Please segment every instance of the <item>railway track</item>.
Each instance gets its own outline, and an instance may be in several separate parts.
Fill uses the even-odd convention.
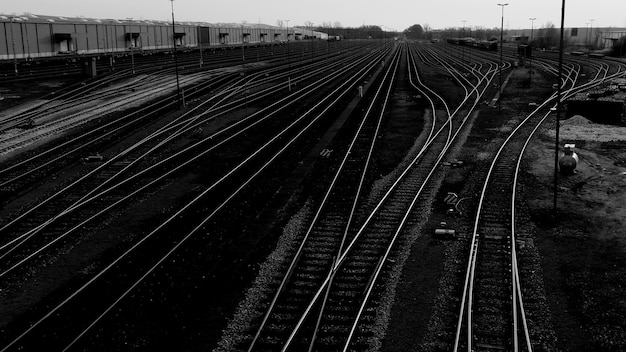
[[[14,191],[20,187],[18,183],[23,182],[27,177],[31,180],[45,175],[47,171],[54,167],[58,169],[67,161],[76,161],[86,153],[100,150],[102,142],[110,140],[130,127],[139,125],[142,121],[165,112],[175,107],[176,103],[167,98],[149,106],[117,118],[105,124],[69,140],[55,147],[49,147],[44,150],[22,160],[13,160],[12,165],[0,171],[0,176],[3,180],[0,185],[5,191]],[[224,99],[220,96],[227,96],[226,100],[220,100],[219,106],[214,106],[202,114],[223,114],[244,105],[253,104],[262,100],[270,101],[276,98],[281,93],[274,87],[283,85],[287,80],[287,73],[280,66],[259,70],[251,70],[244,79],[238,81],[237,71],[209,74],[207,80],[187,89],[187,96],[192,99],[210,90],[216,93],[211,99]],[[293,82],[305,82],[329,69],[335,69],[345,64],[347,58],[333,58],[328,62],[314,62],[301,69],[296,68],[290,73],[295,75]],[[8,139],[4,141],[6,149],[14,149],[25,143],[43,138],[42,134],[34,134],[33,131],[23,132],[21,139],[11,144]],[[62,130],[66,128],[56,121],[45,128],[55,130]],[[202,124],[197,122],[195,127]],[[87,115],[87,111],[81,113]],[[16,135],[15,139],[21,138]]]
[[[376,318],[375,309],[368,308],[388,260],[394,257],[395,243],[403,241],[401,236],[415,206],[422,203],[425,195],[434,193],[427,184],[459,129],[463,126],[465,119],[458,117],[456,123],[451,121],[460,109],[456,109],[453,115],[446,113],[439,115],[436,134],[434,126],[422,149],[411,159],[393,184],[376,204],[370,213],[355,217],[353,212],[358,206],[358,189],[351,194],[342,194],[339,200],[333,200],[333,195],[344,189],[333,181],[326,192],[326,196],[316,212],[306,232],[290,253],[294,261],[284,263],[280,275],[276,274],[270,280],[272,288],[267,309],[252,326],[258,326],[256,333],[248,331],[236,331],[227,336],[249,336],[250,340],[243,338],[239,345],[225,344],[220,350],[242,349],[255,350],[328,350],[367,349],[370,342],[368,337]],[[435,101],[447,112],[446,101],[431,90],[419,86],[418,91],[426,94],[435,110]],[[330,219],[351,219],[337,227],[333,221],[327,222],[320,220],[327,212]],[[340,168],[334,178],[338,183],[345,178]],[[471,87],[461,105],[473,94],[476,86]],[[348,150],[345,155],[346,160],[353,157],[354,151]],[[353,218],[357,219],[351,230],[347,228]],[[359,184],[352,178],[347,178],[350,185]],[[336,214],[338,210],[344,211],[344,215]],[[345,204],[352,199],[352,207]],[[365,159],[360,165],[368,164]],[[496,71],[490,69],[491,76]],[[423,85],[418,79],[416,84]]]
[[[222,183],[228,184],[235,189],[235,192],[239,192],[249,181],[245,181],[245,177],[250,177],[254,178],[256,176],[265,168],[277,157],[270,157],[272,153],[276,153],[280,154],[291,144],[305,131],[318,119],[322,116],[323,110],[324,112],[322,103],[328,104],[332,96],[326,94],[325,96],[318,105],[318,108],[314,110],[312,109],[308,110],[303,116],[297,119],[289,125],[284,128],[281,127],[282,131],[267,142],[259,149],[255,151],[249,156],[240,161],[240,165],[236,166],[230,171],[225,174],[220,176],[216,175],[217,177],[213,182],[213,186],[208,187],[202,194],[201,196],[206,196],[208,194],[214,189],[218,189],[218,185]],[[328,83],[329,81],[328,77],[322,77],[321,79],[317,79],[316,83],[312,83],[308,86],[304,85],[299,90],[294,92],[289,96],[288,96],[282,101],[277,102],[270,105],[270,107],[273,109],[261,112],[265,115],[259,115],[259,117],[266,116],[257,120],[252,120],[249,122],[254,122],[251,126],[273,115],[278,111],[290,106],[294,105],[298,100],[293,97],[300,96],[306,96],[306,94],[311,94],[311,92],[316,90],[311,88],[320,87],[329,87]],[[133,261],[138,259],[134,256],[131,260],[127,258],[134,249],[138,247],[143,243],[153,241],[152,239],[148,239],[157,237],[152,235],[158,231],[164,228],[170,228],[166,224],[175,220],[177,220],[179,214],[200,200],[200,195],[199,197],[191,201],[191,203],[182,208],[178,213],[167,220],[165,224],[158,226],[157,229],[147,236],[143,238],[129,249],[128,253],[127,253],[120,257],[107,267],[105,269],[101,274],[96,275],[96,277],[105,276],[105,273],[109,271],[113,272],[117,270],[116,264],[123,262],[125,263],[122,267],[130,264],[125,260]],[[357,76],[348,80],[347,83],[343,83],[344,87],[349,81],[349,85],[353,85],[357,83],[358,79],[362,79],[362,76],[368,72],[371,68],[376,66],[372,64],[379,61],[377,59],[369,58],[366,56],[364,60],[357,61],[353,61],[352,65],[347,65],[343,68],[335,73],[330,73],[335,77],[341,77],[345,74],[348,74],[350,71],[357,70],[359,66],[364,64],[369,61],[374,62],[364,66],[368,69],[361,68]],[[108,197],[108,193],[104,193],[108,190],[104,190],[100,194],[96,194],[92,196],[84,202],[78,202],[73,199],[69,199],[70,204],[73,200],[75,204],[67,208],[58,215],[66,218],[66,215],[76,211],[80,207],[84,207],[83,203],[86,204],[93,199],[97,199],[100,201]],[[211,217],[226,203],[231,200],[233,196],[229,196],[227,193],[223,196],[227,198],[216,198],[210,203],[215,204],[216,208],[212,213]],[[250,163],[250,160],[254,160],[255,157],[260,159],[267,158],[271,159],[259,170],[255,169],[255,166],[247,166],[246,164]],[[267,124],[263,126],[263,130],[268,128],[273,131],[277,126],[284,125],[284,121],[277,119],[273,120],[267,120],[269,121],[273,121],[269,124],[275,124],[276,127],[268,127]],[[314,113],[319,114],[312,122],[308,122],[303,118]],[[207,138],[207,140],[211,140],[216,141],[217,146],[225,143],[229,139],[233,139],[229,137],[221,141],[217,141],[213,138]],[[88,287],[92,287],[94,279],[93,281],[88,281],[83,288],[80,292],[84,292],[82,290],[89,290]],[[237,173],[241,174],[234,179],[236,180],[244,177],[242,181],[238,181],[230,180],[226,183],[227,178],[233,178],[231,177]],[[114,204],[118,202],[120,196],[114,196],[113,199],[109,199],[108,202],[113,201]],[[113,275],[114,278],[117,275],[121,275],[121,279],[127,276],[127,274],[119,274],[121,272],[117,271],[118,274],[106,274],[107,275]],[[290,141],[286,146],[280,147],[283,142],[280,140],[285,138],[288,138],[284,141]],[[236,134],[243,135],[243,131],[246,129],[238,129]],[[56,309],[61,310],[66,302],[62,302]],[[42,320],[36,324],[42,323],[50,317],[45,315]],[[140,262],[145,262],[150,263],[151,261],[145,258],[141,258]],[[128,190],[121,192],[121,194],[125,194],[128,196],[132,196],[132,193],[128,195]],[[147,255],[143,251],[148,250],[143,248],[140,258]],[[119,180],[116,180],[116,183],[123,183],[127,182],[123,179]],[[220,193],[226,192],[224,188],[217,192]],[[172,166],[164,167],[170,171],[171,171]],[[243,182],[243,185],[237,186],[237,182]],[[140,282],[146,277],[139,275],[140,277]],[[254,165],[258,165],[260,161],[254,161]],[[223,199],[223,204],[219,205],[220,200],[218,199]],[[80,228],[82,224],[69,231]],[[54,209],[59,209],[58,205],[51,208]],[[68,301],[72,299],[74,295],[70,295]],[[298,129],[303,129],[302,130],[294,135],[292,133],[298,132]],[[374,53],[369,55],[375,56],[380,54]],[[202,155],[197,156],[191,160],[197,159]],[[145,182],[152,183],[149,181],[145,181],[143,178],[141,182]],[[125,165],[126,164],[121,162],[119,166]],[[199,154],[207,153],[211,150],[203,152]],[[153,256],[158,254],[151,254],[147,257]],[[157,266],[155,266],[150,270],[155,270]],[[321,110],[318,110],[322,108],[321,113],[315,112]],[[155,248],[150,245],[146,245],[153,249]],[[164,248],[168,248],[168,245],[164,245],[163,249]],[[110,173],[115,175],[115,170]],[[114,188],[115,184],[113,184],[110,186]],[[166,244],[168,240],[160,240],[158,241],[166,241]],[[164,260],[168,257],[167,256],[161,259]],[[157,251],[157,252],[162,254],[162,251]],[[90,291],[92,295],[95,291]],[[250,174],[253,176],[244,176]],[[40,227],[35,230],[39,231]],[[346,91],[351,91],[352,87],[350,89]],[[285,118],[289,117],[285,114]],[[275,142],[281,141],[279,144]],[[180,236],[184,237],[184,234],[180,235]],[[125,287],[121,283],[120,286]],[[178,167],[174,167],[174,172],[176,168]],[[119,269],[123,271],[126,269]],[[192,233],[197,230],[196,228]],[[153,263],[156,258],[151,262]],[[248,130],[251,127],[247,127]],[[254,134],[260,136],[260,134]],[[264,151],[265,148],[268,151]],[[67,227],[67,224],[63,225]],[[186,238],[192,235],[190,234]],[[145,271],[145,266],[143,268]],[[89,189],[90,187],[86,187]],[[185,228],[184,226],[181,228]]]
[[[314,293],[314,288],[319,286],[325,275],[333,265],[333,260],[342,254],[344,248],[353,236],[351,232],[357,209],[362,203],[361,194],[370,162],[382,121],[384,111],[398,66],[400,53],[396,52],[393,59],[366,112],[322,202],[310,226],[291,266],[285,269],[287,273],[283,281],[279,277],[270,285],[283,295],[274,299],[274,311],[279,313],[266,316],[262,325],[267,327],[267,332],[257,335],[251,345],[259,344],[255,349],[276,349],[276,342],[284,341],[288,336],[288,328],[297,322],[300,305],[310,299]],[[314,336],[320,333],[320,339],[324,339],[324,331],[320,326],[322,317],[320,313],[317,327],[308,330]],[[307,349],[307,346],[298,345],[297,349]]]
[[[64,214],[69,211],[76,213],[77,208],[85,205],[83,201],[87,198],[91,201],[101,198],[111,191],[119,192],[118,185],[128,187],[130,181],[139,182],[132,184],[131,189],[135,189],[139,184],[151,184],[155,182],[149,174],[155,169],[160,170],[155,174],[156,180],[162,179],[164,175],[170,175],[171,169],[178,169],[181,164],[176,164],[181,157],[185,160],[189,154],[204,146],[208,142],[216,143],[214,146],[194,156],[194,160],[225,144],[235,137],[247,133],[258,134],[253,132],[258,124],[266,120],[277,127],[283,123],[279,120],[267,120],[279,111],[293,104],[295,101],[288,102],[291,97],[286,97],[230,127],[190,146],[183,145],[177,148],[173,148],[172,143],[179,137],[195,129],[204,123],[209,116],[205,112],[199,113],[196,117],[185,115],[179,118],[178,122],[167,126],[153,135],[119,154],[59,192],[50,197],[51,205],[47,199],[3,226],[2,230],[7,230],[11,227],[15,227],[20,222],[26,222],[17,230],[13,229],[13,232],[20,235],[6,237],[12,239],[9,243],[20,243],[24,239],[33,237],[32,228],[37,229],[36,233],[40,231],[41,224],[47,224],[58,219],[57,209],[66,209],[58,214]],[[158,149],[171,150],[172,155],[160,153],[159,157],[164,161],[155,163],[145,159]],[[131,193],[129,188],[122,188],[121,193],[113,197],[107,197],[106,204],[115,203],[120,199],[127,199],[126,194]],[[89,212],[81,211],[81,218],[91,218]],[[319,87],[324,78],[312,84]],[[130,178],[119,175],[134,173]],[[105,205],[95,207],[95,209],[108,208]],[[34,215],[38,220],[27,220]],[[49,211],[42,211],[44,204]],[[110,188],[101,192],[105,186]],[[297,91],[293,96],[301,94]],[[140,177],[148,176],[147,180]],[[266,122],[263,128],[268,128]],[[166,142],[169,148],[164,148]],[[214,176],[218,179],[223,176]],[[167,163],[173,161],[174,165]],[[73,221],[69,223],[78,223]]]
[[[163,85],[174,81],[175,68],[171,58],[166,55],[138,56],[132,74],[130,63],[118,66],[118,70],[114,71],[103,70],[102,75],[95,78],[84,80],[76,84],[64,88],[40,98],[41,102],[5,117],[0,120],[0,131],[4,131],[33,124],[37,126],[44,120],[54,119],[53,112],[58,111],[66,115],[68,110],[76,110],[82,104],[93,102],[97,98],[103,99],[108,95],[114,96],[119,94],[125,89],[134,90],[141,90],[141,84],[150,84]],[[246,49],[239,47],[234,50],[208,50],[201,61],[192,53],[179,53],[180,59],[179,69],[181,74],[188,79],[198,74],[211,75],[228,73],[229,68],[247,65],[252,68],[260,66],[279,66],[285,64],[288,56],[283,46],[270,46],[269,50],[264,46],[253,46]],[[296,45],[295,49],[304,48],[303,55],[293,62],[294,66],[305,64],[312,61],[318,61],[328,57],[328,53],[318,49],[314,52],[304,45]],[[9,78],[7,83],[12,84],[12,79],[33,80],[39,75],[28,75]],[[55,74],[42,71],[45,76]],[[65,74],[66,66],[59,68]],[[355,50],[359,47],[352,47],[347,50]],[[246,50],[247,58],[241,50]]]
[[[207,276],[215,275],[222,241],[227,241],[216,217],[228,211],[242,211],[231,204],[247,201],[253,187],[262,188],[276,164],[293,151],[341,100],[347,98],[378,68],[386,52],[355,52],[336,56],[334,61],[301,60],[291,73],[272,73],[268,79],[263,78],[267,71],[246,74],[246,84],[239,80],[212,100],[203,111],[198,110],[182,117],[179,124],[172,124],[151,135],[147,144],[125,151],[75,185],[72,191],[44,202],[42,207],[0,230],[4,238],[0,258],[3,279],[10,278],[16,284],[34,274],[52,272],[56,261],[72,248],[85,249],[88,243],[74,240],[98,229],[92,224],[124,210],[126,206],[173,182],[181,173],[211,166],[203,175],[202,185],[189,190],[192,196],[152,224],[149,232],[128,236],[128,242],[113,249],[90,271],[75,278],[3,330],[2,351],[33,347],[42,343],[59,350],[89,349],[103,342],[103,335],[121,344],[124,337],[139,329],[136,315],[151,314],[183,305],[187,292],[214,284]],[[303,242],[293,270],[285,270],[271,286],[278,294],[276,311],[270,310],[256,340],[248,330],[238,345],[251,350],[366,349],[370,345],[380,291],[404,237],[416,209],[426,208],[435,190],[428,183],[452,142],[500,69],[495,62],[485,58],[466,63],[448,54],[400,47],[393,65],[386,62],[390,78],[392,70],[407,63],[415,90],[427,98],[433,112],[432,134],[407,164],[393,184],[376,202],[366,198],[365,185],[372,183],[368,173],[371,154],[376,151],[380,124],[385,121],[385,102],[373,99],[359,134],[355,133],[354,148],[342,155],[345,162],[319,208],[318,217],[310,222],[311,242]],[[419,77],[418,60],[449,76],[465,92],[458,99],[439,94]],[[197,130],[211,121],[206,116],[248,116],[231,120],[207,134]],[[276,95],[264,95],[266,91],[289,91],[285,78],[290,74],[297,83],[285,99],[265,105],[264,100],[277,100]],[[481,250],[480,263],[502,259]],[[499,231],[499,221],[481,227],[480,232]],[[395,85],[389,79],[379,90],[389,95]],[[490,313],[478,310],[482,316],[477,325],[493,320]],[[513,293],[519,289],[519,274],[510,277]],[[598,66],[599,77],[608,78],[609,68]],[[491,290],[494,281],[486,276],[483,292]],[[298,106],[307,99],[319,102],[312,107]],[[3,294],[19,292],[10,282]],[[485,339],[481,347],[500,344]],[[334,91],[320,89],[332,82]],[[451,112],[448,105],[451,100],[455,105]],[[477,291],[476,297],[490,297]],[[499,218],[497,212],[488,217]],[[278,288],[284,280],[288,285]]]
[[[534,134],[550,115],[557,95],[553,94],[523,120],[518,125],[504,141],[494,158],[486,175],[479,201],[469,248],[469,255],[459,316],[453,350],[482,351],[507,350],[516,351],[533,351],[531,324],[527,321],[522,290],[523,281],[520,277],[521,270],[518,265],[517,247],[528,239],[517,236],[516,225],[516,202],[517,180],[524,151]],[[581,66],[574,62],[566,67],[566,77],[561,81],[566,90],[562,96],[562,100],[578,92],[589,89],[601,83],[606,79],[623,75],[620,68],[612,75],[608,75],[609,67],[602,64],[598,65],[598,74],[586,83],[578,83]],[[549,72],[554,73],[554,67],[549,67]],[[547,61],[542,65],[550,65]]]

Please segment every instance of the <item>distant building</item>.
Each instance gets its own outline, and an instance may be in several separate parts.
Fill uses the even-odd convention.
[[[616,40],[622,37],[626,36],[626,27],[572,27],[564,29],[564,40],[567,46],[589,47],[595,49],[600,49],[611,48]],[[505,41],[512,42],[517,42],[524,43],[524,40],[530,41],[531,33],[531,28],[523,29],[510,29],[505,32]],[[546,28],[534,28],[532,32],[533,38],[539,38],[546,35]],[[557,34],[560,28],[556,28]]]
[[[441,41],[443,38],[443,31],[439,30],[434,30],[430,32],[432,33],[432,39],[437,41]]]

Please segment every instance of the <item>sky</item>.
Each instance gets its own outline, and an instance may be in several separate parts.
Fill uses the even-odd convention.
[[[449,27],[501,27],[501,8],[498,4],[508,0],[412,0],[317,0],[313,1],[275,0],[222,1],[202,0],[174,0],[175,21],[193,21],[215,23],[260,23],[276,25],[278,19],[289,20],[289,26],[302,25],[311,21],[315,26],[325,23],[339,23],[343,26],[356,27],[364,25],[377,25],[386,30],[402,31],[414,24],[428,25],[433,29]],[[0,8],[0,13],[17,15],[25,13],[45,15],[98,18],[171,20],[171,0],[5,0]],[[626,27],[626,0],[567,0],[566,4],[565,27]],[[561,0],[509,0],[504,9],[504,28],[517,29],[531,27],[530,18],[535,17],[534,28],[545,26],[549,22],[560,26]]]

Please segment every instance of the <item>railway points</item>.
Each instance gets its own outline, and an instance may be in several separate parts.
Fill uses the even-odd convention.
[[[504,47],[502,63],[493,43],[483,42],[387,40],[370,38],[326,41],[312,38],[290,42],[291,55],[283,43],[260,40],[284,35],[251,26],[246,47],[218,42],[236,37],[213,27],[188,25],[176,39],[188,44],[197,37],[219,41],[204,47],[201,65],[193,49],[180,53],[181,81],[187,107],[177,105],[171,59],[164,46],[147,55],[134,55],[135,76],[129,77],[124,56],[116,57],[116,70],[96,65],[97,76],[83,82],[72,77],[35,103],[28,94],[0,120],[3,132],[0,165],[0,317],[0,351],[31,350],[45,343],[51,350],[144,349],[198,350],[403,350],[554,350],[562,344],[555,336],[569,336],[548,312],[558,297],[540,261],[556,278],[586,280],[583,275],[559,276],[555,268],[564,261],[546,252],[546,243],[558,245],[556,237],[540,238],[550,232],[545,211],[546,170],[545,154],[554,119],[555,53],[533,53],[533,85],[527,85],[528,72],[515,47]],[[619,175],[624,175],[623,142],[581,141],[581,136],[567,130],[580,158],[576,173],[562,175],[560,193],[574,205],[577,198],[599,208],[585,187],[600,188],[599,178],[612,184],[604,193],[621,195]],[[569,56],[566,61],[562,85],[565,100],[599,92],[607,83],[618,90],[626,72],[624,63],[601,56]],[[137,29],[124,38],[149,42],[142,29],[159,24],[136,23]],[[590,325],[571,313],[558,310],[551,314]],[[29,81],[19,74],[12,82],[18,87]],[[508,78],[500,88],[494,78],[501,73]],[[493,100],[502,102],[502,112],[487,103]],[[32,77],[43,79],[51,72],[43,70]],[[601,148],[607,155],[593,153],[590,146]],[[607,346],[593,339],[585,346]],[[579,293],[584,284],[567,286]],[[583,313],[596,317],[593,307]],[[576,212],[562,209],[572,219]]]

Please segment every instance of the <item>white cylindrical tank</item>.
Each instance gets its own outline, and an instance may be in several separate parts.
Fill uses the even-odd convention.
[[[569,174],[573,174],[577,166],[579,160],[578,156],[574,151],[575,144],[564,144],[564,151],[562,155],[559,160],[559,167],[561,173]]]

